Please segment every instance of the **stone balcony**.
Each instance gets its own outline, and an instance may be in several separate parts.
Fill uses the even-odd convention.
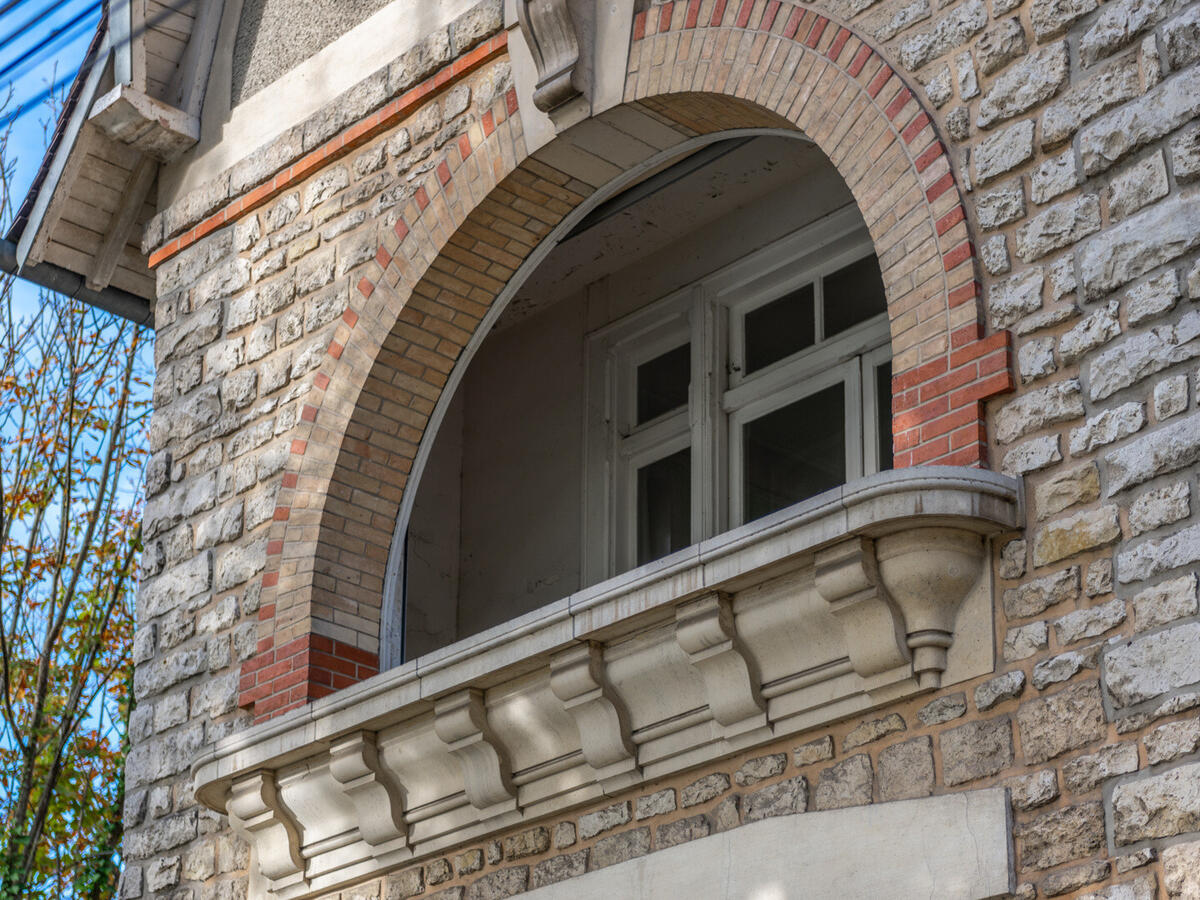
[[[324,891],[526,820],[532,820],[783,736],[993,671],[994,645],[989,539],[1021,523],[1019,482],[983,470],[934,467],[886,472],[846,485],[593,587],[219,742],[192,769],[199,800],[225,815],[254,848],[253,894],[292,898]]]

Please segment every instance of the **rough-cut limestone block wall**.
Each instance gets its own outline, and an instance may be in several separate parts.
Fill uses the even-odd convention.
[[[1200,897],[1200,621],[1197,603],[1200,521],[1193,516],[1200,445],[1200,278],[1195,249],[1200,236],[1200,6],[1147,0],[1036,0],[885,3],[830,6],[828,14],[872,40],[928,102],[964,187],[992,326],[1013,330],[1021,385],[989,408],[992,465],[1026,479],[1028,528],[996,546],[996,675],[774,745],[455,852],[343,892],[349,897],[502,897],[757,818],[1003,784],[1012,790],[1020,896]],[[245,895],[247,855],[222,818],[196,807],[187,769],[200,748],[249,724],[237,707],[241,663],[255,654],[267,541],[295,425],[360,277],[403,204],[464,129],[479,128],[485,109],[505,117],[506,64],[499,60],[441,94],[395,131],[335,161],[271,203],[202,239],[160,266],[159,336],[143,589],[140,597],[135,714],[128,778],[125,897],[235,898]],[[643,21],[647,65],[669,66],[670,33],[685,28],[689,17],[762,20],[774,3],[705,0],[652,6]],[[333,688],[370,674],[373,648],[358,646],[366,605],[330,611],[345,623],[347,642],[314,648]],[[229,183],[163,214],[148,242],[156,247],[230,197]],[[242,169],[270,174],[272,162],[250,159]]]

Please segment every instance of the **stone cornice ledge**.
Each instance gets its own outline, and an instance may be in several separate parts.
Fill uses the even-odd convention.
[[[989,536],[1020,527],[1020,484],[1005,476],[977,469],[930,467],[885,472],[854,482],[608,581],[219,742],[192,765],[196,794],[209,807],[225,814],[255,849],[256,863],[278,898],[292,898],[326,890],[410,859],[794,732],[992,670]]]

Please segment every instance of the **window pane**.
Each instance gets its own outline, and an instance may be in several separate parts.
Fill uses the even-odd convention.
[[[685,344],[638,366],[636,376],[637,424],[641,424],[686,404],[688,400],[688,390],[690,383],[690,344]]]
[[[873,255],[855,262],[825,277],[823,282],[824,292],[823,300],[826,338],[833,336],[886,310],[886,300],[877,258]]]
[[[814,305],[814,287],[809,284],[749,312],[744,316],[745,348],[745,373],[750,374],[813,344],[815,340]]]
[[[642,565],[687,546],[691,543],[691,503],[690,447],[677,452],[640,468],[637,475],[637,564]]]
[[[844,483],[846,478],[845,439],[845,389],[843,384],[838,384],[781,408],[745,424],[743,431],[745,521],[750,521]]]
[[[891,381],[891,365],[890,361],[876,367],[876,394],[878,449],[879,471],[891,469],[893,465]]]

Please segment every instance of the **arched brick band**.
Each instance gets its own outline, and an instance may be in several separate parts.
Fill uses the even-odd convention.
[[[268,718],[376,672],[385,566],[406,484],[443,390],[502,292],[555,229],[611,192],[611,178],[586,178],[562,162],[553,145],[528,155],[512,91],[444,153],[370,263],[356,277],[356,301],[338,326],[301,418],[270,536],[259,652],[243,669],[241,702]],[[958,187],[929,115],[883,58],[854,34],[812,10],[771,0],[718,1],[706,21],[700,21],[701,0],[664,4],[636,18],[626,85],[626,108],[648,115],[686,140],[750,127],[801,131],[829,156],[857,200],[876,246],[888,295],[894,357],[894,433],[897,466],[931,463],[977,465],[987,461],[983,401],[1012,388],[1008,333],[983,336],[974,255]]]

